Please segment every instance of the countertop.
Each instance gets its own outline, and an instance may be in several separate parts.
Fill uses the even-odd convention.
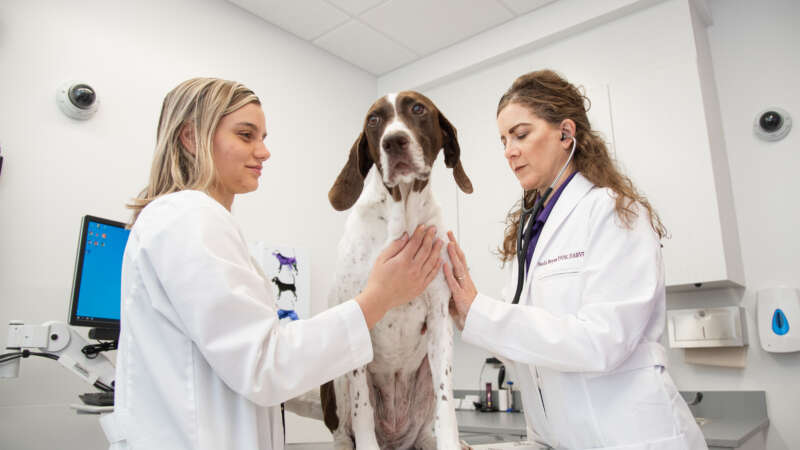
[[[456,416],[459,432],[497,434],[508,434],[522,436],[527,434],[524,414],[520,412],[485,412],[462,410],[456,410]]]
[[[708,445],[720,447],[735,448],[741,446],[754,435],[768,427],[769,421],[766,410],[765,391],[702,391],[702,400],[698,403],[689,407],[699,424]],[[681,392],[687,403],[691,403],[695,398],[696,392]]]
[[[765,391],[703,391],[703,399],[698,403],[689,407],[699,422],[708,446],[734,448],[739,447],[754,435],[768,427],[769,421],[766,412]],[[476,434],[525,436],[526,432],[526,425],[523,413],[480,412],[476,411],[457,410],[456,416],[459,427],[459,432],[465,435]],[[317,443],[288,444],[287,448],[293,450],[332,450],[332,442]],[[695,398],[695,392],[680,392],[689,403]]]
[[[521,440],[526,434],[526,428],[524,414],[520,412],[510,413],[469,411],[465,410],[457,410],[456,415],[459,431],[463,438],[472,444],[475,444],[469,439],[477,434],[494,435],[508,435],[516,440]],[[323,442],[321,443],[293,443],[285,445],[288,450],[333,450],[333,442]],[[488,450],[504,448],[509,445],[519,449],[520,447],[508,442],[496,444],[485,444],[471,445],[476,449]]]

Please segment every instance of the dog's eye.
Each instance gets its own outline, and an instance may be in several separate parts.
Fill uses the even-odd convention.
[[[374,127],[378,125],[380,121],[380,117],[375,114],[373,114],[368,117],[367,122],[367,126],[372,127]]]
[[[416,104],[412,106],[412,113],[419,115],[423,114],[426,110],[425,106],[419,103]]]

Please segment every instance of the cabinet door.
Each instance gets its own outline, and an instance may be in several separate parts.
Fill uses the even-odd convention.
[[[696,64],[691,62],[685,64],[646,69],[631,77],[612,81],[609,86],[614,141],[618,163],[659,214],[672,237],[662,241],[667,286],[690,286],[694,283],[718,282],[727,280],[718,201],[702,95]]]
[[[610,107],[609,88],[607,84],[593,86],[585,86],[585,94],[589,100],[589,109],[586,114],[593,130],[600,133],[604,140],[609,151],[612,156],[615,154],[615,147],[611,112]]]

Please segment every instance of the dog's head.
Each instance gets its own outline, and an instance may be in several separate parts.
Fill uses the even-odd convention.
[[[472,186],[460,162],[460,151],[455,128],[430,100],[422,94],[412,91],[404,91],[396,94],[389,94],[376,101],[367,112],[362,131],[350,150],[349,157],[329,193],[329,200],[335,209],[341,211],[350,208],[361,194],[365,177],[374,163],[377,168],[388,190],[402,183],[426,182],[430,175],[432,165],[442,148],[446,166],[453,169],[453,175],[458,186],[464,193],[472,193]]]

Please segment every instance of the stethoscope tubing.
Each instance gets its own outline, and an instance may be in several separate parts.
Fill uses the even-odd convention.
[[[525,261],[529,246],[535,220],[547,199],[552,192],[556,184],[561,177],[573,158],[576,148],[577,141],[575,137],[571,136],[573,143],[568,159],[562,167],[551,184],[542,195],[539,196],[531,208],[525,208],[525,191],[523,190],[521,206],[521,211],[518,229],[517,248],[518,275],[515,294],[513,299],[512,304],[517,304],[520,299],[526,272]]]

